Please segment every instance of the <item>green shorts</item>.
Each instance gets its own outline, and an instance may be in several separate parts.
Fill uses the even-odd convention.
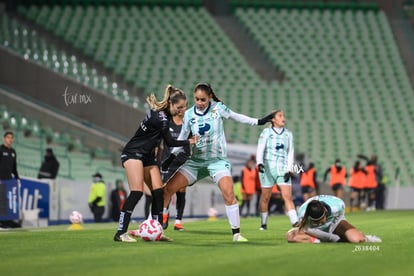
[[[265,166],[265,172],[263,173],[259,172],[259,177],[262,189],[263,188],[272,188],[274,184],[281,185],[291,185],[291,181],[289,178],[289,181],[285,183],[284,178],[285,172],[280,172],[276,167],[270,168],[267,166]]]
[[[231,166],[230,162],[226,159],[222,158],[215,158],[207,160],[201,159],[195,159],[191,158],[185,162],[183,166],[180,167],[179,172],[187,178],[189,185],[193,185],[196,182],[204,178],[210,176],[213,180],[217,185],[221,178],[225,176],[231,176]]]

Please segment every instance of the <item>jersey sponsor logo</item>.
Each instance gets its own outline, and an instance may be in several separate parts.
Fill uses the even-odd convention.
[[[8,156],[8,152],[3,152],[3,156]]]
[[[145,122],[141,122],[141,128],[144,132],[145,131],[147,130],[147,126],[143,123]]]
[[[277,142],[276,148],[275,146],[276,150],[284,149],[284,144],[278,143]]]
[[[210,124],[206,123],[202,123],[204,124],[199,124],[198,127],[198,132],[200,135],[204,135],[207,131],[209,131],[211,127]]]

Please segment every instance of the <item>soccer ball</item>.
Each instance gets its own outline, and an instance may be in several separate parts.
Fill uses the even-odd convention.
[[[83,221],[83,217],[81,213],[77,211],[72,211],[72,212],[69,217],[70,222],[73,224],[81,224]]]
[[[138,232],[139,236],[145,241],[159,241],[163,233],[163,229],[161,224],[156,220],[151,219],[147,219],[139,225]]]

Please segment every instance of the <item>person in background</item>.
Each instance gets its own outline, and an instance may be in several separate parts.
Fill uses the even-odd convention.
[[[351,188],[350,201],[350,211],[352,212],[354,209],[356,206],[358,211],[361,207],[361,204],[363,200],[364,196],[364,190],[366,179],[366,174],[367,174],[363,167],[361,166],[360,161],[356,161],[353,167],[350,172],[350,177],[348,183],[349,187]],[[355,202],[356,200],[356,204],[355,206]]]
[[[121,179],[117,179],[115,183],[115,189],[112,190],[110,199],[112,204],[111,214],[111,218],[115,221],[118,221],[120,212],[122,209],[126,199],[127,195],[127,194],[124,187],[123,182]]]
[[[239,176],[233,176],[234,189],[234,193],[240,209],[241,211],[242,199],[242,187],[241,183],[240,178]]]
[[[163,183],[166,183],[185,162],[191,154],[191,150],[189,146],[183,147],[184,151],[180,153],[170,165],[167,171],[161,171]],[[186,201],[186,186],[176,192],[176,216],[174,226],[174,230],[180,231],[184,231],[184,226],[183,228],[182,222]],[[177,139],[181,132],[182,127],[183,123],[184,114],[187,109],[187,105],[185,108],[181,109],[175,114],[172,117],[169,123],[169,130],[173,138]],[[158,154],[160,162],[159,165],[161,166],[163,161],[165,161],[171,154],[172,147],[168,147],[168,145],[163,141],[159,148]],[[163,215],[163,229],[166,229],[168,226],[169,217],[169,213]]]
[[[250,215],[250,210],[251,200],[254,194],[255,194],[255,190],[257,174],[255,163],[255,160],[251,159],[249,159],[246,164],[242,170],[241,174],[242,194],[242,203],[240,211],[241,215],[243,216],[243,210],[245,206],[246,208],[246,212],[243,217],[247,217]]]
[[[258,217],[260,216],[260,210],[261,192],[261,186],[260,182],[259,169],[256,163],[255,171],[256,170],[255,189],[256,200],[255,201],[255,216]],[[256,156],[252,154],[251,159],[256,160]]]
[[[96,173],[92,176],[93,178],[93,183],[91,186],[89,194],[88,204],[90,209],[94,216],[94,221],[97,222],[102,222],[102,218],[105,210],[105,201],[106,187],[104,182],[100,173]]]
[[[0,186],[1,184],[1,180],[17,179],[19,182],[20,178],[17,169],[17,156],[16,152],[13,147],[14,139],[14,134],[10,131],[6,131],[3,137],[3,143],[0,147]],[[6,220],[4,221],[0,221],[0,228],[14,228],[21,227],[21,223],[11,220]],[[2,204],[6,204],[6,202],[0,202],[0,208],[3,208]]]
[[[293,135],[291,131],[285,128],[285,116],[283,110],[277,110],[271,120],[271,126],[267,128],[263,129],[258,139],[257,151],[256,156],[256,161],[258,165],[262,192],[260,207],[261,213],[261,223],[260,230],[267,230],[268,210],[269,202],[272,192],[272,187],[278,184],[278,189],[281,193],[285,206],[286,213],[293,227],[298,223],[298,218],[292,196],[292,189],[291,178],[293,174],[294,150]]]
[[[343,198],[343,192],[346,181],[347,174],[346,169],[341,163],[340,159],[336,159],[335,164],[334,164],[328,168],[325,172],[323,181],[326,183],[327,177],[330,172],[330,186],[333,192],[335,197]]]
[[[366,211],[374,211],[375,209],[375,204],[376,190],[378,185],[377,178],[377,171],[376,156],[372,156],[365,167],[366,174],[365,189],[364,189],[366,194],[367,200],[367,204]]]
[[[38,175],[38,179],[45,179],[43,178],[50,179],[56,179],[60,165],[54,154],[52,149],[51,148],[47,148],[45,153],[44,160],[40,167]]]
[[[317,185],[317,179],[316,181],[317,174],[314,165],[314,163],[310,163],[308,168],[306,169],[308,170],[303,171],[300,176],[300,183],[303,199],[305,201],[309,198],[314,196],[316,195]]]
[[[14,134],[10,131],[6,131],[3,137],[3,143],[0,147],[0,180],[19,179],[19,175],[17,169],[17,155],[15,149],[12,147],[14,142]]]
[[[385,209],[385,196],[387,188],[386,188],[388,181],[388,177],[384,174],[383,173],[379,183],[378,182],[378,186],[376,190],[376,208],[377,210],[381,210]]]

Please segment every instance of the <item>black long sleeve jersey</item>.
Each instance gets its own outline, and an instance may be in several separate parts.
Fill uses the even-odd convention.
[[[177,147],[190,145],[188,140],[174,140],[169,130],[169,124],[171,119],[170,115],[163,111],[150,110],[150,111],[145,118],[141,123],[135,134],[125,146],[123,150],[123,154],[132,154],[138,156],[143,156],[150,157],[155,155],[155,149],[160,143],[161,139],[163,139],[169,147]]]
[[[17,171],[16,152],[13,148],[9,148],[2,144],[0,147],[0,179],[5,180],[15,178],[19,178],[18,172]]]

